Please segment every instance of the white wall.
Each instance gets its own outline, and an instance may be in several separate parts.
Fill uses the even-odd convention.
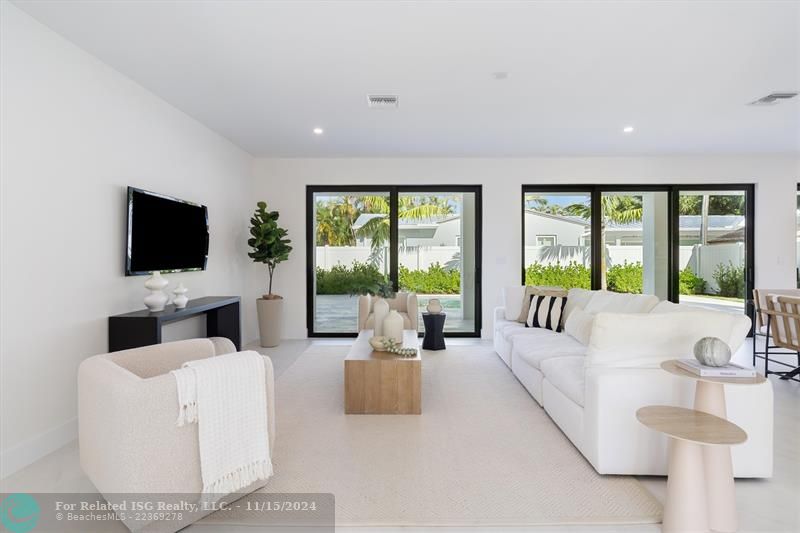
[[[521,184],[666,183],[756,183],[756,285],[775,287],[795,287],[795,195],[799,163],[794,156],[759,156],[715,157],[670,157],[598,158],[594,157],[508,159],[258,159],[255,164],[255,197],[267,201],[271,208],[281,211],[281,220],[288,229],[295,247],[289,262],[277,269],[276,287],[286,298],[286,316],[283,335],[288,338],[303,338],[306,334],[305,305],[305,186],[309,184],[348,184],[369,185],[392,184],[483,184],[483,334],[490,337],[492,308],[500,303],[500,290],[504,285],[519,283],[521,266]]]
[[[167,275],[171,287],[183,280],[192,298],[207,295],[244,295],[248,265],[246,242],[252,157],[81,50],[3,0],[0,49],[2,67],[0,148],[2,273],[0,380],[0,460],[3,476],[76,437],[76,368],[85,357],[107,351],[107,316],[142,308],[144,277],[124,277],[125,185],[132,185],[207,204],[212,235],[207,272]],[[197,323],[165,333],[167,339],[197,334]],[[246,337],[256,336],[251,328]]]

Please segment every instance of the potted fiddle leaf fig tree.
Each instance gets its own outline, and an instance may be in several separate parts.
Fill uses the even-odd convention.
[[[260,335],[260,346],[265,347],[273,347],[279,345],[282,326],[283,308],[283,297],[272,293],[274,272],[277,265],[282,262],[287,260],[292,249],[287,230],[278,225],[279,212],[275,211],[268,211],[266,202],[257,202],[257,207],[251,219],[250,237],[248,243],[252,250],[248,255],[255,263],[264,263],[267,267],[269,279],[267,293],[257,300],[257,307]]]

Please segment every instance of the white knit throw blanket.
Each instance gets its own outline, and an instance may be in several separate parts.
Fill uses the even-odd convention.
[[[183,363],[183,368],[171,372],[176,380],[179,405],[178,426],[197,422],[203,493],[225,495],[243,488],[259,480],[268,479],[273,473],[269,450],[264,357],[252,350]]]

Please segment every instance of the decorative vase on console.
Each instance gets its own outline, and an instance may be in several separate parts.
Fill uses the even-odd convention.
[[[374,324],[373,328],[375,336],[384,336],[384,321],[391,310],[388,303],[383,297],[374,297],[373,310],[373,316]]]
[[[162,277],[159,271],[153,271],[151,277],[147,279],[144,285],[150,292],[150,294],[144,298],[144,303],[150,312],[156,312],[163,311],[168,300],[167,296],[162,290],[168,285],[168,281]]]
[[[404,325],[402,316],[396,310],[391,309],[383,322],[383,335],[384,337],[393,339],[398,345],[402,345],[403,327]]]
[[[178,283],[180,284],[173,290],[174,296],[173,303],[176,309],[184,309],[187,305],[189,300],[186,294],[188,290],[182,283]]]

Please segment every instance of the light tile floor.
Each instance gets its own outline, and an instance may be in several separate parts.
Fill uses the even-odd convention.
[[[740,532],[776,532],[787,533],[800,531],[800,383],[784,382],[771,375],[775,394],[775,462],[774,477],[767,480],[737,480],[736,485]],[[95,492],[92,484],[83,474],[78,463],[77,442],[73,442],[17,473],[0,481],[0,492]],[[340,344],[344,347],[352,343],[351,339],[287,340],[276,348],[249,347],[271,356],[278,377],[312,344]],[[529,528],[501,528],[479,529],[485,531],[585,532],[590,533],[631,532],[654,533],[660,531],[659,525],[641,526],[573,526]],[[640,477],[640,481],[662,502],[666,492],[666,480],[662,477]],[[192,526],[183,531],[205,533],[242,531],[253,532],[253,528],[236,528],[227,526],[223,529],[207,526]],[[448,346],[483,344],[491,348],[491,341],[471,339],[448,339]],[[445,529],[452,531],[457,528],[382,528],[381,532],[438,531]],[[751,346],[748,342],[736,355],[736,361],[749,362]],[[365,532],[367,528],[337,528],[337,531],[354,531]],[[468,531],[477,532],[477,527]]]

